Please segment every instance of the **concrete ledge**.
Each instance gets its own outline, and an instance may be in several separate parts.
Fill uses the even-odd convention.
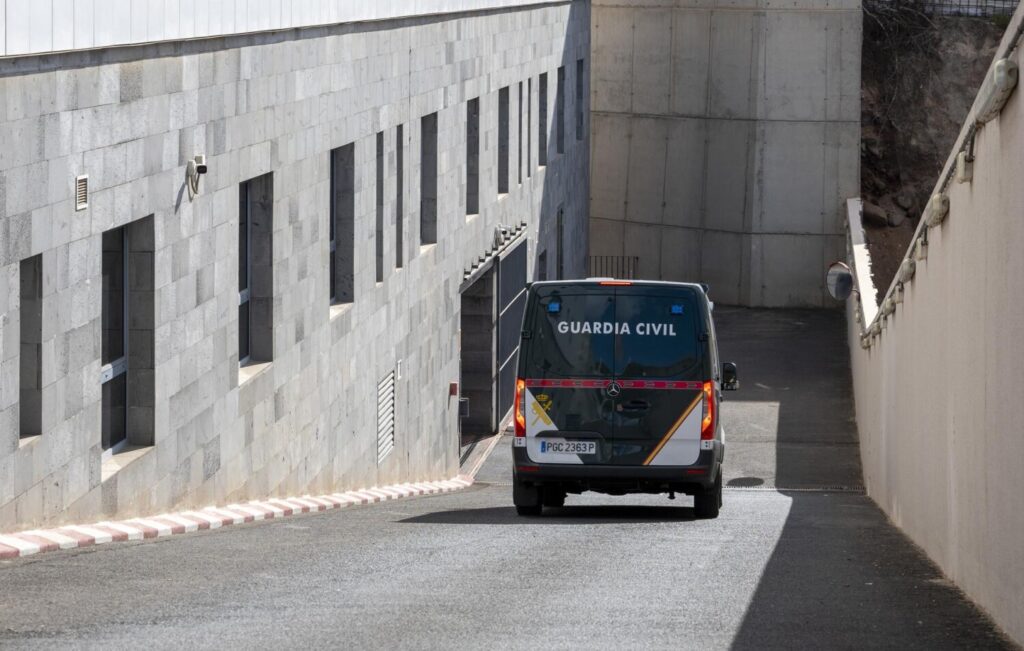
[[[460,475],[450,480],[410,483],[316,496],[307,496],[284,499],[278,498],[220,507],[208,507],[202,510],[180,512],[116,522],[102,522],[87,526],[71,525],[48,530],[35,530],[0,536],[0,559],[9,559],[33,555],[44,552],[85,547],[116,542],[143,540],[289,516],[295,514],[317,512],[400,499],[453,492],[467,488],[475,482],[472,475]]]
[[[50,7],[50,0],[35,5],[29,0],[0,1],[0,57],[7,57],[217,37],[346,23],[376,21],[456,13],[510,9],[543,4],[556,4],[564,0],[394,0],[278,0],[272,3],[249,0],[181,5],[176,0],[109,0],[87,4],[78,11],[60,11]]]

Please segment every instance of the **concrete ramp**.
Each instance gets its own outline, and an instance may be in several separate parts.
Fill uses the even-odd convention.
[[[776,487],[782,489],[823,488],[860,491],[863,487],[853,401],[849,354],[845,339],[845,324],[842,312],[815,310],[758,310],[717,306],[715,311],[722,360],[738,363],[742,390],[726,394],[722,412],[727,434],[726,485],[732,487]]]

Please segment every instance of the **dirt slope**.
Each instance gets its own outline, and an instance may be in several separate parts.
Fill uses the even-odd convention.
[[[1005,20],[929,16],[918,10],[916,2],[866,2],[865,6],[862,72],[862,143],[861,172],[863,200],[883,209],[898,226],[866,225],[866,233],[872,258],[874,281],[880,297],[888,287],[914,232],[916,224],[955,141],[1002,36]]]

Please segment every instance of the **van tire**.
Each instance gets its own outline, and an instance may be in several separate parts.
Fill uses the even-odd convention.
[[[713,519],[718,517],[722,503],[722,483],[721,472],[719,472],[718,478],[713,488],[708,490],[697,493],[694,497],[694,505],[696,517],[700,519]]]
[[[518,481],[513,481],[513,501],[518,515],[523,516],[537,516],[541,515],[543,506],[541,499],[541,492],[539,487],[525,485]]]
[[[545,507],[559,508],[564,507],[566,497],[566,493],[556,488],[546,487],[543,492],[543,497],[542,502]]]

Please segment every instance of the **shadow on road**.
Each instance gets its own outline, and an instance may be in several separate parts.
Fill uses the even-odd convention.
[[[591,525],[690,520],[694,519],[693,509],[689,507],[647,506],[571,506],[560,508],[546,508],[543,515],[538,517],[522,517],[517,514],[513,506],[441,511],[405,519],[399,522],[418,524],[495,525],[550,525],[583,524]]]
[[[885,515],[864,493],[844,319],[840,311],[720,309],[716,310],[722,358],[739,363],[742,391],[730,395],[723,411],[730,424],[729,452],[734,462],[729,487],[773,485],[791,501],[789,513],[732,644],[734,649],[799,648],[1012,648],[989,621]]]

